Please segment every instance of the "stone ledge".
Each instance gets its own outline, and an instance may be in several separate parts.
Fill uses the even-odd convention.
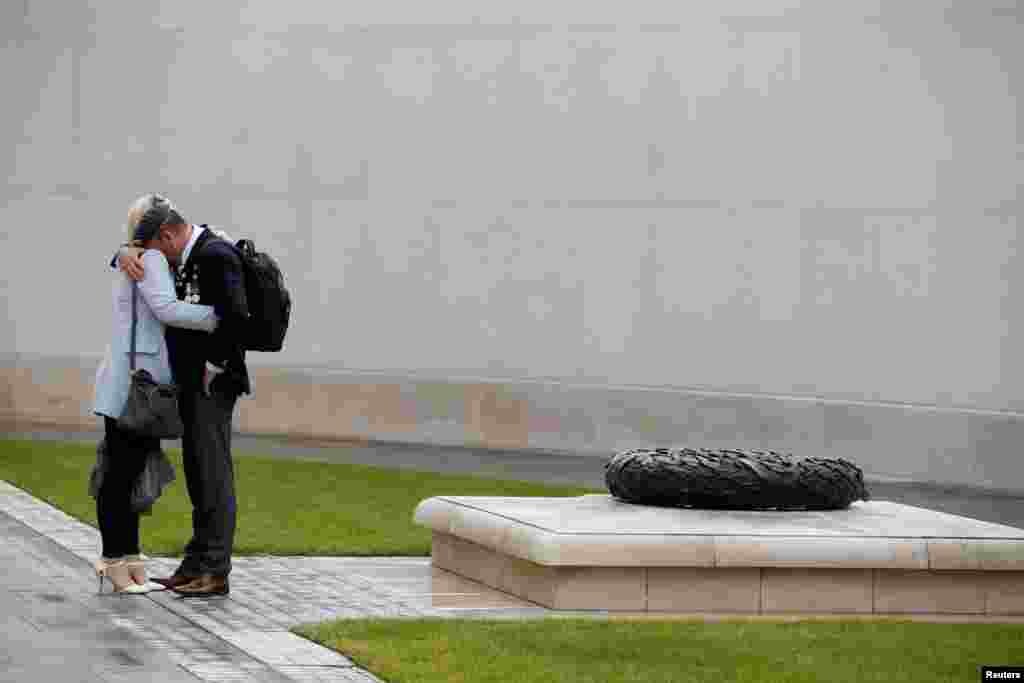
[[[629,505],[604,494],[569,498],[434,497],[421,502],[414,513],[415,521],[435,532],[450,535],[505,555],[543,566],[690,567],[749,567],[862,569],[1024,571],[1024,530],[884,501],[858,502],[846,510],[825,512],[772,512],[692,510]]]
[[[552,609],[655,613],[824,614],[917,614],[997,616],[1024,615],[1024,530],[888,502],[856,503],[847,510],[828,512],[768,512],[690,510],[629,505],[602,494],[569,498],[434,497],[420,502],[414,520],[433,531],[432,558],[433,565]]]

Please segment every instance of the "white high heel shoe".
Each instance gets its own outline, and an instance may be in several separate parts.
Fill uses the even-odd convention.
[[[106,578],[111,584],[113,593],[126,594],[144,594],[151,591],[146,586],[137,584],[132,578],[131,571],[127,563],[123,558],[111,559],[102,558],[94,563],[94,568],[99,579],[99,588],[98,593],[102,594],[103,579]]]

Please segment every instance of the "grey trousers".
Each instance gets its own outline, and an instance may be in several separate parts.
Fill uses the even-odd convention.
[[[176,573],[188,576],[204,575],[227,576],[231,570],[231,560],[236,524],[236,504],[233,463],[231,455],[231,422],[237,398],[231,398],[215,392],[210,397],[200,392],[183,392],[178,403],[185,427],[182,439],[184,469],[187,489],[192,505],[192,537],[185,547],[185,556]]]

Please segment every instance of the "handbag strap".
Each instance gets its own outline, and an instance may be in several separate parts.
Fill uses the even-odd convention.
[[[133,279],[132,284],[132,320],[131,335],[130,358],[130,369],[133,374],[136,368],[136,339],[137,317],[137,283]]]

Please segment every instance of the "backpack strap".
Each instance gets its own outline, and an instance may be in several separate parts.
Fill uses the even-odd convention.
[[[133,375],[136,368],[136,347],[137,325],[137,307],[138,287],[137,282],[132,280],[132,305],[131,303],[132,314],[130,352],[130,370]]]
[[[236,242],[235,246],[241,253],[244,258],[253,258],[255,255],[255,246],[253,240],[243,239]]]

